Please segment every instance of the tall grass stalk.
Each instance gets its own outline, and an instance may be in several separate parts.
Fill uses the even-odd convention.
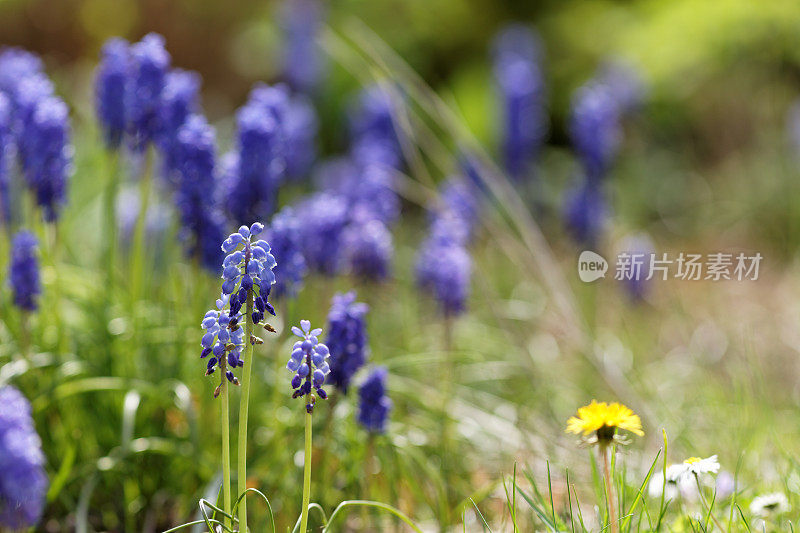
[[[253,291],[251,290],[247,295],[245,319],[245,354],[240,403],[237,464],[237,486],[239,495],[244,494],[247,488],[246,484],[247,480],[246,467],[247,441],[248,409],[254,350],[251,340],[253,333],[253,327],[252,316],[254,304]],[[238,515],[239,515],[240,532],[247,533],[247,512],[246,497],[241,499]]]

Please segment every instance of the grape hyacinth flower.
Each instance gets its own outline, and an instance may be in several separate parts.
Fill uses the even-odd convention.
[[[42,514],[49,483],[44,468],[45,458],[41,448],[41,440],[36,431],[31,414],[31,407],[28,401],[16,388],[8,385],[0,388],[0,473],[0,525],[9,530],[20,531],[32,528],[37,524]]]
[[[43,74],[43,64],[41,58],[35,54],[21,48],[14,47],[0,49],[0,91],[7,95],[15,106],[21,81],[30,77],[39,76]]]
[[[323,64],[321,51],[317,42],[317,37],[320,31],[324,14],[324,8],[319,0],[292,0],[284,3],[282,18],[285,31],[283,51],[283,76],[294,90],[307,93],[312,92],[318,85],[322,77]]]
[[[374,368],[359,389],[359,404],[357,418],[358,422],[369,432],[379,434],[385,433],[389,414],[393,406],[391,399],[386,395],[386,382],[388,374],[387,369],[383,367]]]
[[[245,358],[242,379],[242,390],[240,402],[237,466],[238,476],[238,493],[243,494],[246,490],[246,480],[247,428],[249,405],[249,395],[253,363],[253,345],[262,344],[263,340],[253,334],[253,326],[262,322],[265,311],[275,315],[275,311],[268,300],[271,288],[276,281],[273,269],[277,262],[270,252],[270,245],[264,240],[254,240],[264,229],[263,223],[255,222],[250,227],[242,225],[237,232],[230,235],[222,244],[222,250],[226,255],[223,261],[222,283],[222,294],[228,296],[228,329],[235,332],[240,320],[244,320]],[[243,500],[239,506],[239,521],[241,531],[247,531],[247,512],[246,505]],[[271,332],[276,332],[269,324],[263,323],[263,327]]]
[[[54,95],[54,88],[52,82],[43,74],[36,74],[20,80],[18,86],[18,92],[13,100],[13,127],[18,158],[23,172],[28,173],[35,157],[36,147],[32,145],[39,137],[34,120],[34,116],[39,105],[44,101]]]
[[[247,221],[272,214],[275,207],[279,177],[283,170],[284,160],[280,156],[281,134],[276,117],[263,106],[250,102],[237,112],[238,155],[227,185],[226,209],[234,221],[241,224]]]
[[[36,238],[32,233],[22,230],[14,236],[11,246],[11,257],[9,269],[9,283],[13,293],[13,301],[15,305],[24,311],[32,312],[38,308],[38,298],[41,292],[38,253],[38,243]]]
[[[101,59],[96,71],[95,80],[95,103],[96,111],[106,145],[109,149],[117,149],[121,144],[126,128],[126,87],[130,57],[129,44],[126,40],[119,38],[111,38],[103,45]]]
[[[164,162],[163,172],[168,181],[172,181],[178,165],[178,133],[189,117],[199,111],[199,91],[201,83],[200,76],[194,72],[175,69],[167,74],[165,84],[161,98],[161,104],[158,143],[163,154]]]
[[[127,98],[128,106],[128,129],[131,137],[133,149],[138,152],[143,152],[147,146],[157,138],[160,126],[161,99],[171,61],[171,57],[165,48],[165,42],[163,36],[153,33],[149,33],[143,37],[141,41],[133,44],[130,48],[131,57]]]
[[[12,147],[13,138],[12,135],[12,110],[10,100],[2,93],[0,93],[0,222],[7,224],[10,222],[11,215],[10,186],[10,175]]]
[[[471,259],[465,247],[452,237],[452,233],[447,231],[433,232],[423,244],[418,255],[416,267],[417,285],[424,290],[430,290],[439,304],[441,311],[448,317],[457,315],[465,311],[471,272]]]
[[[329,381],[344,394],[346,394],[354,375],[366,362],[368,355],[368,338],[365,318],[369,308],[366,304],[357,302],[355,291],[334,295],[328,317],[328,332],[326,343],[331,353],[331,365],[332,369]]]
[[[224,217],[215,204],[215,181],[214,177],[215,159],[215,132],[202,115],[192,115],[178,131],[174,149],[174,160],[176,171],[176,204],[180,213],[182,225],[181,232],[182,240],[186,243],[189,255],[196,258],[209,270],[216,271],[222,259],[218,243],[224,238]]]
[[[223,262],[222,289],[223,294],[230,295],[229,308],[229,317],[236,323],[238,314],[247,301],[249,293],[253,296],[255,309],[250,317],[255,325],[263,320],[265,311],[275,316],[274,309],[268,300],[271,288],[276,280],[273,270],[277,262],[270,252],[270,246],[264,239],[252,243],[252,238],[257,237],[265,227],[260,223],[256,222],[249,227],[241,226],[238,232],[230,235],[222,244],[222,250],[227,254]]]
[[[466,229],[467,239],[473,234],[479,219],[480,204],[475,192],[474,186],[459,176],[452,176],[441,186],[440,193],[440,199],[439,218],[448,214],[461,221],[462,225]]]
[[[600,184],[583,179],[567,193],[564,204],[564,213],[565,223],[568,231],[576,242],[591,247],[597,244],[602,234],[606,219],[606,208]]]
[[[26,129],[24,140],[26,158],[24,164],[24,169],[29,188],[35,193],[37,203],[43,210],[44,217],[47,222],[57,221],[61,207],[66,199],[67,181],[73,170],[72,165],[73,150],[70,140],[69,112],[65,103],[57,97],[52,96],[44,99],[36,105],[31,121]]]
[[[402,162],[402,148],[394,123],[393,112],[394,108],[391,95],[385,86],[375,84],[362,91],[355,106],[350,111],[350,123],[352,144],[351,149],[354,159],[360,164],[365,165],[371,163],[398,169]]]
[[[348,225],[342,235],[342,246],[344,254],[344,262],[349,273],[358,278],[371,281],[383,281],[389,276],[394,251],[391,233],[381,220],[367,218],[366,220],[355,221]]]
[[[273,255],[276,259],[277,264],[274,270],[276,280],[272,294],[276,297],[286,296],[294,297],[302,286],[307,269],[306,262],[301,250],[300,234],[300,222],[294,209],[288,206],[274,215],[269,226],[265,232],[265,237],[271,245]]]
[[[621,136],[620,113],[618,102],[607,85],[593,81],[582,87],[574,94],[569,127],[569,132],[574,146],[582,163],[587,180],[598,183],[606,174],[618,150]]]
[[[348,222],[348,201],[340,195],[323,192],[314,194],[298,204],[296,208],[298,215],[302,217],[301,232],[301,241],[304,255],[307,265],[314,271],[330,276],[337,274],[342,265],[341,256],[341,245],[342,233]]]
[[[242,316],[241,310],[231,316],[225,308],[230,304],[230,295],[222,294],[216,302],[217,309],[209,310],[204,316],[201,326],[205,332],[201,340],[202,351],[201,358],[209,357],[206,363],[206,375],[212,375],[218,367],[224,374],[221,379],[227,378],[229,382],[238,385],[239,381],[233,374],[232,370],[243,365],[242,351],[244,347],[244,329],[239,323]],[[221,385],[215,390],[214,397],[219,396]]]
[[[303,340],[295,342],[290,359],[287,365],[287,369],[294,374],[290,384],[293,390],[293,398],[306,397],[306,412],[313,413],[316,397],[312,392],[312,387],[321,399],[327,399],[327,394],[323,387],[326,377],[330,372],[330,367],[327,361],[330,354],[328,347],[324,344],[319,342],[318,337],[322,332],[322,328],[310,329],[310,321],[301,319],[301,329],[293,325],[292,332]]]
[[[600,83],[608,87],[616,101],[622,114],[629,114],[637,110],[641,105],[645,97],[645,86],[639,72],[630,64],[620,59],[613,59],[608,61],[601,67],[597,77]]]
[[[283,124],[285,139],[286,176],[290,179],[298,180],[308,175],[316,157],[316,138],[318,130],[318,120],[316,112],[310,101],[302,96],[295,96],[290,100]]]
[[[536,158],[546,137],[548,128],[546,107],[544,101],[544,82],[540,65],[540,46],[534,33],[523,26],[514,25],[501,32],[495,40],[494,51],[494,76],[501,95],[503,114],[502,150],[506,169],[512,178],[519,180],[528,172],[532,163]]]

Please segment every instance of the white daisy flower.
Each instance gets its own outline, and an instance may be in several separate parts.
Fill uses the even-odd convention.
[[[720,468],[720,464],[717,459],[718,456],[716,454],[706,458],[691,457],[685,460],[683,464],[685,467],[685,472],[692,475],[713,474],[717,474]]]
[[[694,479],[685,475],[685,470],[682,464],[674,464],[667,467],[666,472],[666,484],[664,481],[664,472],[661,470],[654,472],[648,485],[648,493],[653,498],[661,498],[662,487],[664,491],[664,498],[667,500],[675,500],[679,497],[689,500],[694,500],[696,496],[696,487]]]
[[[777,492],[759,496],[753,499],[750,505],[750,510],[752,514],[761,517],[767,517],[771,515],[776,515],[788,512],[790,508],[788,500],[785,494]]]

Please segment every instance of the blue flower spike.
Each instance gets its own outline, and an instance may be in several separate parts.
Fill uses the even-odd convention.
[[[306,411],[312,414],[316,400],[316,396],[324,400],[328,397],[326,391],[322,388],[330,371],[330,367],[327,360],[330,355],[328,347],[317,339],[323,333],[321,328],[311,329],[311,323],[307,320],[301,320],[300,327],[292,326],[292,333],[301,338],[293,346],[291,355],[286,368],[294,374],[291,381],[291,386],[294,391],[292,398],[306,397]],[[316,391],[316,395],[312,393],[312,389]]]

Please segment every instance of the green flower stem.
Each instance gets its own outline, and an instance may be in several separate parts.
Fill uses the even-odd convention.
[[[115,256],[117,245],[116,199],[119,181],[119,151],[108,152],[108,160],[109,164],[108,175],[104,200],[104,217],[103,221],[104,229],[107,276],[108,287],[106,291],[109,305],[113,291],[113,284],[115,280]]]
[[[140,177],[139,202],[139,211],[135,226],[132,245],[131,300],[131,312],[135,310],[135,304],[139,300],[143,282],[144,272],[146,266],[144,256],[146,252],[145,242],[146,232],[146,217],[149,205],[149,198],[152,185],[153,163],[152,149],[147,150],[144,174]],[[137,321],[134,315],[134,323]]]
[[[252,316],[254,299],[252,289],[247,294],[245,321],[245,343],[244,366],[240,404],[237,464],[237,477],[238,495],[245,494],[247,477],[246,471],[247,435],[248,411],[250,387],[253,359],[253,346],[250,339],[253,332]],[[246,498],[242,498],[239,508],[239,532],[247,533],[247,517]]]
[[[703,489],[700,482],[698,474],[694,473],[695,480],[697,485],[698,491],[699,496],[703,506],[708,516],[710,516],[716,527],[722,532],[726,531],[719,522],[713,513],[711,508],[706,499],[703,492]]]
[[[619,533],[619,525],[617,521],[617,516],[613,492],[610,468],[610,460],[611,448],[606,444],[598,447],[603,465],[604,480],[607,503],[609,511],[610,531],[613,533]]]
[[[308,514],[310,499],[311,477],[312,447],[312,414],[306,411],[305,418],[305,441],[304,464],[303,489],[301,518],[300,529],[301,533],[307,532]],[[310,393],[304,397],[306,405],[311,404]]]
[[[230,462],[229,408],[229,387],[223,371],[220,379],[222,388],[221,392],[222,400],[221,416],[222,432],[222,459],[223,481],[223,512],[230,514],[231,510],[231,485]],[[223,515],[223,522],[225,526],[230,527],[230,519]]]

